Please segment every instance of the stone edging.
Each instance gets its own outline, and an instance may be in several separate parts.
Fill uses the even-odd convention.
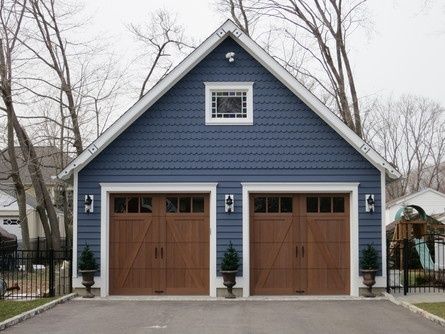
[[[428,312],[412,304],[405,301],[401,301],[397,300],[394,296],[385,292],[384,294],[387,298],[388,300],[397,305],[404,307],[408,309],[412,312],[420,315],[425,318],[438,324],[445,327],[445,319],[442,319],[442,318]]]
[[[54,307],[58,304],[63,303],[77,296],[77,293],[72,293],[67,295],[66,295],[40,306],[28,311],[22,313],[6,320],[0,323],[0,331],[12,326],[25,320],[33,317],[41,313]],[[21,301],[16,301],[19,303]]]

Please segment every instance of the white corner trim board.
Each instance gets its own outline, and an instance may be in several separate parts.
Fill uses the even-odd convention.
[[[100,242],[101,256],[101,278],[100,276],[101,297],[105,297],[109,295],[109,212],[110,202],[109,204],[110,193],[119,193],[123,192],[128,193],[136,192],[141,193],[210,193],[210,246],[209,281],[210,289],[209,293],[211,297],[216,297],[216,258],[217,254],[216,249],[216,193],[217,183],[101,183],[101,238]]]
[[[312,110],[318,115],[363,156],[379,170],[386,171],[391,178],[397,178],[402,176],[396,169],[355,133],[337,116],[332,112],[314,95],[272,57],[267,53],[254,41],[240,30],[231,20],[227,20],[224,24],[213,33],[162,80],[157,84],[129,109],[82,153],[68,165],[57,177],[64,179],[68,179],[74,170],[79,171],[87,164],[162,96],[192,69],[206,56],[228,36],[233,38],[251,55],[306,104]]]
[[[381,246],[382,264],[386,264],[387,258],[387,252],[386,229],[386,178],[386,174],[383,172],[381,172],[381,187],[380,185],[381,193]],[[387,267],[386,265],[382,265],[382,276],[386,278],[387,272]],[[385,283],[384,287],[385,285],[386,287],[386,281]]]
[[[73,181],[73,211],[72,215],[73,223],[73,242],[72,249],[73,247],[72,254],[72,268],[73,266],[72,275],[73,279],[78,277],[77,273],[78,263],[77,259],[78,251],[78,238],[77,234],[78,228],[78,178],[78,172],[74,170]]]
[[[248,297],[250,294],[250,244],[249,205],[249,198],[251,193],[332,193],[334,192],[350,194],[350,284],[350,294],[353,296],[359,296],[360,278],[358,274],[359,270],[359,237],[358,224],[359,220],[358,211],[358,189],[359,183],[327,183],[242,183],[242,204],[243,210],[242,217],[243,229],[242,227],[243,243],[243,297]]]

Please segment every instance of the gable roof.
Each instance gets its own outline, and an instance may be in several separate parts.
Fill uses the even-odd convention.
[[[5,189],[1,189],[3,190],[0,190],[0,212],[3,211],[18,211],[19,209],[17,202],[17,200],[13,191],[9,191]],[[27,209],[34,208],[37,206],[36,202],[34,198],[28,194],[26,194],[26,201]]]
[[[57,183],[53,178],[60,170],[60,168],[72,160],[70,156],[54,146],[35,146],[35,151],[45,184],[49,185],[53,185]],[[14,183],[10,176],[11,172],[11,167],[7,148],[6,148],[0,152],[0,185],[10,186]],[[19,172],[21,179],[25,186],[28,186],[32,185],[32,180],[28,168],[28,163],[21,150],[20,147],[15,147],[16,156],[19,167]]]
[[[332,112],[314,95],[255,42],[238,28],[231,20],[228,20],[212,34],[177,66],[162,80],[158,83],[130,108],[83,152],[67,166],[57,177],[67,179],[75,170],[79,171],[86,165],[106,147],[143,113],[181,79],[229,35],[252,56],[307,105],[313,111],[329,125],[342,137],[380,171],[385,171],[390,178],[395,179],[400,177],[400,173],[368,144],[356,134],[336,115]]]
[[[388,209],[396,205],[401,204],[407,201],[409,201],[428,192],[430,192],[440,196],[444,198],[444,202],[445,200],[445,194],[436,190],[430,188],[426,188],[422,190],[414,193],[413,193],[397,198],[391,201],[386,204],[386,208]]]

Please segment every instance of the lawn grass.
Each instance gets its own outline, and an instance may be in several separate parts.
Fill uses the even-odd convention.
[[[445,302],[438,302],[434,303],[422,303],[416,304],[414,305],[428,312],[438,316],[444,319],[445,319]]]
[[[40,298],[42,299],[28,300],[30,301],[10,300],[0,300],[0,322],[24,312],[30,310],[47,303],[55,299],[56,298]]]

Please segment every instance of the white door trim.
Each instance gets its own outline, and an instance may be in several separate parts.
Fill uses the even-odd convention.
[[[105,297],[109,295],[109,209],[109,203],[110,193],[202,193],[210,193],[209,203],[210,225],[210,238],[209,289],[209,293],[211,297],[216,297],[216,193],[217,183],[100,183],[101,189],[101,243],[100,247],[101,251],[101,297]]]
[[[359,263],[359,237],[358,224],[359,220],[358,215],[358,189],[359,183],[331,183],[327,182],[325,183],[242,183],[242,200],[243,214],[242,218],[243,228],[242,232],[243,236],[243,297],[248,297],[250,294],[250,243],[249,206],[249,194],[254,193],[331,193],[335,192],[350,194],[350,294],[353,296],[359,296],[359,277],[358,273]]]

